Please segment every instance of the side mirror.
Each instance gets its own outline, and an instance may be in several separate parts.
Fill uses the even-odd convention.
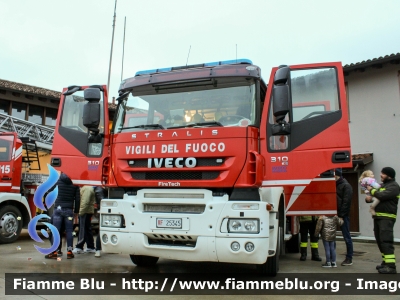
[[[83,114],[83,125],[89,129],[91,131],[95,132],[99,132],[98,128],[100,123],[100,104],[98,103],[92,103],[90,102],[84,105]]]
[[[277,123],[272,126],[272,135],[286,135],[290,134],[290,125],[285,120],[286,115],[290,112],[290,95],[289,86],[287,83],[290,76],[290,68],[286,66],[281,66],[277,71],[274,76],[273,97],[273,114]]]
[[[90,102],[99,102],[101,98],[100,90],[97,88],[86,88],[88,89],[84,90],[84,99]]]
[[[100,117],[100,104],[99,102],[101,98],[100,90],[97,88],[89,88],[84,91],[84,100],[90,101],[84,105],[83,114],[83,125],[89,129],[90,133],[89,142],[98,142],[99,138],[101,140],[100,134],[98,136],[99,131]]]
[[[281,86],[274,85],[273,90],[273,113],[277,123],[281,122],[285,117],[290,110],[289,103],[289,86],[285,84],[286,85],[279,85]]]

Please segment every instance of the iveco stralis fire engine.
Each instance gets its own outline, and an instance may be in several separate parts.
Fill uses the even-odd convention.
[[[328,170],[351,166],[350,143],[345,88],[341,63],[323,63],[273,68],[268,84],[262,80],[260,68],[247,59],[241,59],[143,71],[121,82],[115,116],[110,130],[109,123],[107,90],[105,86],[72,86],[63,90],[52,152],[52,165],[68,174],[76,184],[103,185],[108,188],[108,197],[101,202],[101,239],[104,252],[128,254],[137,266],[152,266],[161,258],[189,261],[207,261],[252,264],[256,265],[261,273],[276,274],[279,267],[278,259],[285,239],[295,232],[294,216],[316,214],[334,215],[336,211],[335,179]]]

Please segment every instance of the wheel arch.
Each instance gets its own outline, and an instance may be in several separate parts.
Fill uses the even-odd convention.
[[[20,210],[23,223],[23,228],[27,228],[29,223],[31,219],[31,215],[28,204],[25,198],[20,196],[21,200],[5,198],[1,197],[0,202],[0,207],[1,207],[9,205],[14,206]]]

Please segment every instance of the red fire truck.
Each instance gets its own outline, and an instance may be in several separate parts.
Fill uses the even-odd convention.
[[[47,180],[48,175],[42,174],[23,172],[23,163],[30,165],[35,161],[37,167],[32,170],[40,170],[40,166],[36,142],[28,138],[19,139],[16,132],[5,132],[0,134],[0,171],[1,175],[0,180],[0,243],[11,243],[18,239],[22,229],[27,227],[32,217],[36,216],[36,208],[33,202],[33,196],[35,191],[40,184]]]
[[[304,215],[334,215],[336,211],[336,189],[332,169],[351,166],[350,143],[345,88],[341,63],[337,62],[278,67],[272,70],[268,83],[263,81],[260,68],[247,59],[241,59],[142,71],[122,82],[119,89],[118,104],[111,129],[105,125],[109,123],[107,90],[105,86],[72,86],[63,90],[52,152],[52,165],[68,174],[76,184],[102,185],[108,188],[108,196],[102,201],[100,230],[103,250],[107,252],[128,254],[137,266],[152,266],[161,258],[189,261],[206,261],[255,264],[261,273],[275,275],[279,268],[279,257],[286,239],[297,232],[293,216]],[[135,109],[147,117],[133,120]]]

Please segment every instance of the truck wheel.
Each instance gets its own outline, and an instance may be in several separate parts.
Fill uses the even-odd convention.
[[[260,274],[263,275],[272,276],[276,276],[279,270],[279,257],[281,252],[281,248],[284,242],[284,230],[283,223],[280,221],[283,219],[281,215],[280,217],[281,211],[278,216],[278,226],[277,245],[275,255],[271,257],[268,257],[266,262],[264,264],[258,265],[257,264],[257,269]]]
[[[0,244],[12,243],[17,240],[21,232],[23,223],[22,217],[21,213],[17,207],[9,205],[7,205],[0,208]]]
[[[130,255],[130,257],[133,263],[138,266],[141,267],[150,267],[156,265],[157,262],[159,258],[157,257],[148,256],[136,255]]]
[[[270,257],[268,257],[266,262],[264,264],[258,265],[257,264],[257,269],[260,274],[263,275],[271,276],[275,277],[277,274],[279,270],[279,262],[280,248],[281,242],[280,240],[282,235],[281,232],[284,229],[280,227],[279,228],[277,246],[277,248],[274,256]]]

